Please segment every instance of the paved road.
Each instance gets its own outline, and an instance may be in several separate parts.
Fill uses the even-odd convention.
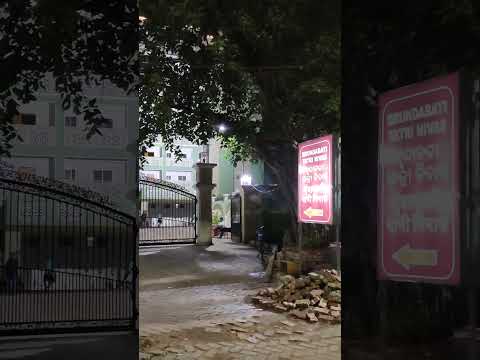
[[[87,360],[105,359],[128,360],[138,359],[138,335],[135,333],[119,333],[103,334],[100,333],[96,334],[80,334],[78,335],[48,336],[29,338],[0,338],[0,360],[12,360],[16,359],[37,360]]]
[[[266,286],[262,266],[253,248],[227,240],[214,239],[214,245],[206,248],[190,245],[149,248],[140,250],[140,313],[141,359],[207,359],[222,360],[237,359],[274,360],[285,359],[340,360],[340,326],[321,323],[312,325],[300,320],[289,319],[294,326],[285,325],[286,315],[262,311],[246,301],[246,297],[253,294],[260,287]],[[237,329],[235,335],[229,327],[233,324]],[[244,325],[244,331],[237,332]]]
[[[252,289],[264,286],[262,267],[257,257],[257,251],[247,246],[233,243],[229,240],[220,240],[214,239],[214,246],[206,248],[192,245],[161,247],[141,249],[140,254],[140,319],[141,327],[148,324],[156,324],[185,326],[196,321],[215,318],[218,320],[256,314],[258,310],[244,301],[245,296],[249,294]]]
[[[330,326],[323,323],[310,324],[304,321],[288,319],[284,316],[278,316],[278,320],[268,321],[259,318],[241,319],[235,322],[211,324],[204,327],[181,330],[167,330],[156,335],[141,337],[141,359],[150,360],[202,360],[206,359],[227,360],[340,360],[341,356],[340,350],[341,342],[339,325]]]

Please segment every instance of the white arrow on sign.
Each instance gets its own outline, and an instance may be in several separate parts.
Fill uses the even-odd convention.
[[[394,260],[407,270],[410,270],[410,266],[428,266],[432,267],[437,265],[438,261],[438,250],[412,249],[408,243],[395,252],[392,256]]]
[[[323,209],[317,209],[310,207],[304,211],[304,214],[310,218],[314,216],[316,217],[321,216],[323,216]]]

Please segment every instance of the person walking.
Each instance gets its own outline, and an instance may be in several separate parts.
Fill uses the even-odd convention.
[[[6,264],[5,269],[7,284],[8,289],[12,291],[16,291],[18,272],[18,260],[15,253],[12,252]]]
[[[224,237],[223,236],[225,232],[224,218],[222,217],[220,217],[218,226],[217,227],[219,233],[220,233],[219,237],[220,239]]]

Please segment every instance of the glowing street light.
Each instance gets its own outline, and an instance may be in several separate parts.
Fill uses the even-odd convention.
[[[241,176],[240,181],[241,185],[245,185],[248,186],[252,184],[252,177],[250,175],[246,174],[245,174]]]
[[[218,127],[219,132],[221,133],[225,133],[227,130],[227,126],[223,124],[220,124]]]

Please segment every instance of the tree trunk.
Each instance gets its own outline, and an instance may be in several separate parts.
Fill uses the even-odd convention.
[[[258,154],[265,164],[272,172],[276,178],[279,188],[280,193],[285,200],[290,216],[289,215],[290,221],[289,234],[291,239],[297,241],[297,199],[296,178],[294,174],[296,174],[296,168],[297,162],[293,159],[296,159],[296,154],[293,150],[280,152],[284,155],[280,157],[283,161],[278,163],[279,153],[273,154],[264,150],[259,150]]]

